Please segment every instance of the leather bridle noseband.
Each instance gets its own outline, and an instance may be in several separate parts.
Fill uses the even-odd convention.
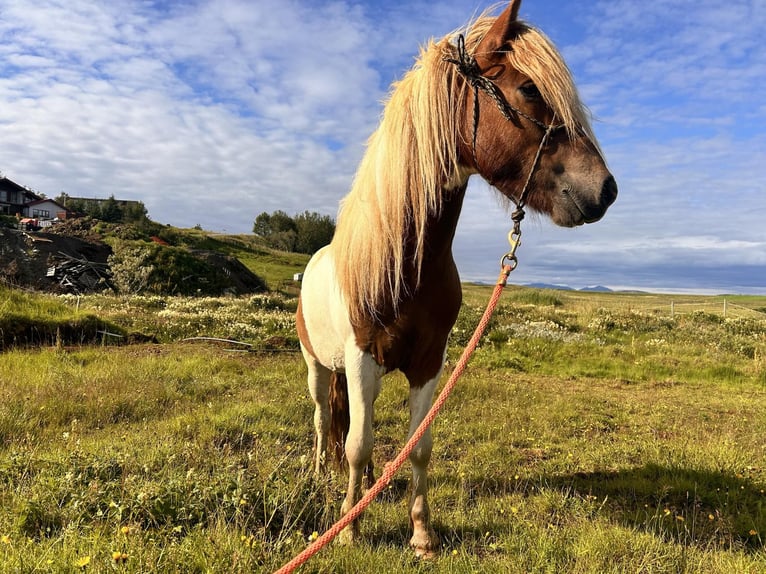
[[[488,76],[484,74],[474,56],[466,51],[464,34],[460,34],[457,38],[457,58],[444,58],[444,61],[454,64],[459,72],[472,86],[474,94],[473,120],[472,152],[475,165],[479,167],[476,151],[477,132],[479,124],[480,110],[479,90],[483,91],[494,101],[504,118],[511,122],[516,122],[519,117],[523,118],[534,124],[544,132],[528,175],[518,200],[511,198],[516,205],[516,209],[512,215],[514,226],[513,234],[520,236],[520,222],[524,217],[524,207],[530,191],[530,182],[539,162],[544,147],[552,133],[565,126],[565,123],[553,124],[546,124],[510,104],[494,81],[501,74],[502,70],[493,76]]]

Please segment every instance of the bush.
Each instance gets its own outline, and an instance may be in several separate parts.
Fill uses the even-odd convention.
[[[4,215],[0,215],[0,227],[16,228],[17,224],[17,220],[14,216]]]

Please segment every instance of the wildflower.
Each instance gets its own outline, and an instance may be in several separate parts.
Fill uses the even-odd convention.
[[[91,561],[91,557],[89,556],[84,556],[80,558],[75,562],[75,566],[79,568],[84,570],[90,563]]]
[[[708,514],[708,518],[711,522],[712,521],[715,519],[715,516],[712,514]]]
[[[313,531],[309,537],[309,541],[313,542],[314,541],[319,537],[319,535],[317,531]]]
[[[123,535],[127,535],[131,532],[131,528],[128,526],[122,526],[120,530],[120,531]]]
[[[2,535],[2,537],[0,537],[0,542],[4,543],[2,544],[10,545],[11,543],[10,537],[7,535]]]
[[[129,556],[125,553],[117,551],[116,551],[112,553],[113,562],[118,563],[122,563],[126,562]]]
[[[458,552],[457,549],[453,549],[452,551],[452,555],[455,556],[457,556]]]
[[[680,516],[676,516],[676,519],[680,522],[684,522],[685,520],[685,518],[684,517],[679,515]]]
[[[752,536],[756,536],[758,533],[755,529],[751,529],[749,532],[749,535]]]

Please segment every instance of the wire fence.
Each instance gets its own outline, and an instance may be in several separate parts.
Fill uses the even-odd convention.
[[[706,302],[698,301],[689,302],[669,301],[666,303],[658,303],[642,307],[641,311],[663,314],[667,313],[671,317],[702,312],[721,316],[725,318],[745,318],[766,320],[766,311],[745,306],[724,299]]]

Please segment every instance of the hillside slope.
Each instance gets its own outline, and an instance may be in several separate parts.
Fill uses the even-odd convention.
[[[258,237],[245,235],[232,236],[215,234],[196,229],[186,230],[149,222],[138,224],[108,224],[88,219],[78,219],[51,228],[45,232],[30,232],[0,227],[0,284],[58,293],[86,293],[113,290],[129,293],[140,293],[198,295],[247,294],[273,290],[294,290],[293,275],[303,270],[309,256],[276,251],[263,245]]]

